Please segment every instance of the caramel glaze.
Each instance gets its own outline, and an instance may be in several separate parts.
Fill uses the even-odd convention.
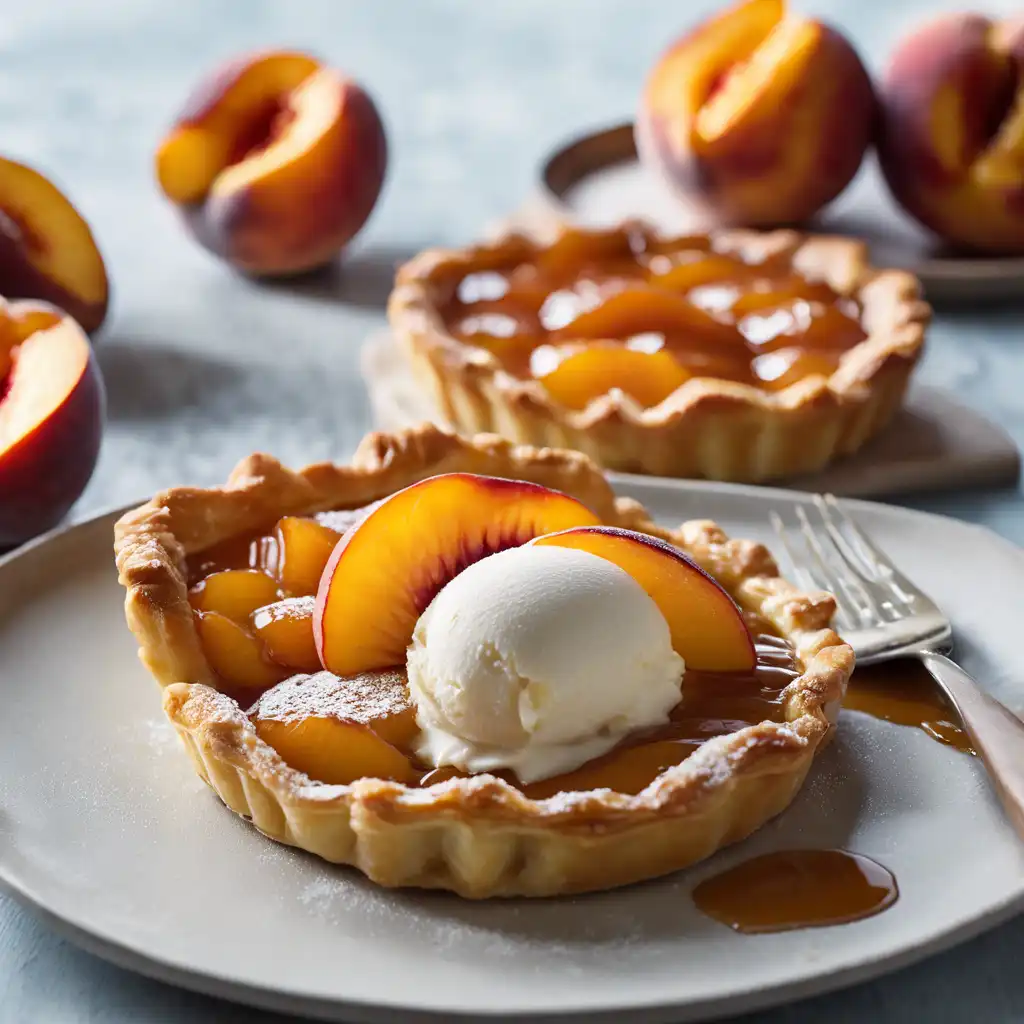
[[[705,914],[739,932],[758,934],[847,923],[877,914],[893,904],[899,895],[896,879],[885,867],[865,856],[841,850],[806,849],[776,852],[753,858],[701,882],[693,891],[694,904]]]
[[[749,263],[737,254],[717,251],[706,237],[654,240],[642,232],[570,232],[529,262],[494,265],[471,272],[458,281],[441,311],[449,331],[461,341],[490,350],[514,375],[542,377],[580,342],[617,342],[645,353],[666,349],[689,375],[732,380],[776,391],[811,373],[831,374],[838,367],[841,354],[865,338],[859,302],[794,272],[787,254]]]
[[[934,740],[972,755],[976,753],[967,734],[957,719],[957,714],[946,701],[940,688],[921,664],[914,659],[902,659],[894,662],[857,669],[851,680],[842,706],[847,709],[863,712],[877,718],[897,724],[921,729]]]

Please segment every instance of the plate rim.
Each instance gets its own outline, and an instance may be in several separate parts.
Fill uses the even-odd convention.
[[[21,906],[37,914],[48,928],[87,952],[143,976],[205,995],[278,1012],[298,1013],[326,1020],[358,1019],[376,1024],[398,1018],[413,1021],[527,1019],[531,1021],[617,1020],[649,1024],[664,1021],[698,1021],[774,1007],[835,991],[894,972],[1000,926],[1024,910],[1024,883],[982,915],[961,922],[938,935],[928,936],[893,953],[870,955],[830,973],[754,986],[728,995],[708,997],[698,1002],[666,1002],[662,997],[641,1005],[637,1001],[594,1009],[484,1011],[434,1006],[427,1009],[405,1001],[368,1002],[360,999],[322,997],[276,986],[264,986],[141,950],[73,915],[61,912],[47,896],[0,859],[0,890]],[[763,503],[773,497],[802,503],[812,500],[812,494],[785,488],[608,473],[616,489],[629,494],[634,488],[676,498],[688,493],[718,493]],[[35,555],[51,544],[113,521],[139,502],[113,505],[47,532],[0,558],[0,586],[5,568],[14,561]],[[855,507],[881,508],[885,514],[916,520],[939,520],[974,529],[1024,563],[1024,549],[986,526],[940,514],[866,499],[842,499]]]

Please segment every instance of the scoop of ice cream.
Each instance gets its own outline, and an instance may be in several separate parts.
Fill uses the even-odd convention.
[[[433,765],[451,765],[472,772],[511,768],[523,783],[566,772],[614,747],[629,732],[665,722],[680,698],[684,661],[673,649],[668,624],[656,604],[629,574],[611,562],[582,550],[526,545],[481,559],[458,575],[442,589],[417,621],[408,655],[408,679],[422,735],[418,755]]]

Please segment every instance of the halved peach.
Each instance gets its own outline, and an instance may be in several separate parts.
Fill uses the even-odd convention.
[[[40,300],[62,309],[87,332],[94,332],[101,326],[107,311],[109,292],[108,280],[104,262],[88,224],[62,192],[42,174],[15,161],[0,158],[0,294],[8,298]]]
[[[839,194],[854,176],[871,141],[877,105],[869,76],[852,45],[841,33],[817,21],[786,13],[785,0],[746,0],[701,23],[672,46],[657,62],[647,81],[637,122],[637,144],[641,156],[691,205],[719,220],[749,225],[770,225],[803,221]]]
[[[879,143],[880,165],[893,195],[906,211],[943,239],[973,250],[1011,255],[1024,253],[1024,22],[1018,11],[1002,23],[980,14],[945,14],[919,27],[899,43],[884,74],[881,89],[883,115]]]
[[[268,655],[276,662],[302,672],[315,672],[321,668],[313,633],[312,621],[315,602],[313,595],[287,598],[266,605],[255,610],[251,617],[253,628],[264,646]]]
[[[197,583],[189,590],[189,600],[195,611],[215,611],[238,623],[246,623],[253,611],[276,600],[278,596],[278,586],[271,577],[260,571],[249,569],[233,569],[213,573]]]
[[[286,680],[263,695],[249,714],[259,737],[276,749],[288,764],[312,778],[330,784],[348,784],[362,778],[378,778],[412,783],[416,774],[409,760],[396,746],[410,744],[417,731],[415,715],[403,677],[398,673],[379,673],[343,680],[324,672]]]
[[[359,85],[301,52],[274,52],[241,58],[204,82],[192,97],[156,156],[157,179],[166,196],[180,207],[196,238],[209,250],[247,273],[266,275],[293,274],[330,262],[361,228],[374,207],[384,179],[387,156],[384,128],[372,99]]]
[[[287,515],[278,522],[276,530],[278,539],[279,557],[278,577],[282,587],[292,595],[314,595],[318,589],[321,575],[331,554],[341,535],[332,529],[308,518]]]
[[[86,487],[95,466],[101,443],[105,400],[101,374],[89,343],[78,324],[58,310],[40,303],[22,302],[6,304],[0,299],[0,547],[20,543],[57,524]]]
[[[529,543],[537,545],[553,545],[584,550],[614,563],[632,576],[656,603],[668,622],[674,647],[690,669],[715,672],[750,671],[756,666],[756,656],[753,641],[739,608],[720,584],[678,549],[663,541],[637,532],[605,526],[575,528],[539,537]]]
[[[612,342],[596,342],[581,348],[567,345],[568,353],[544,373],[538,365],[535,373],[553,399],[568,408],[578,410],[585,408],[588,403],[614,389],[619,389],[645,408],[657,405],[689,379],[690,375],[668,351],[643,352]]]
[[[430,477],[388,497],[338,544],[322,576],[313,627],[323,667],[341,676],[403,664],[416,621],[442,586],[467,566],[492,553],[519,545],[538,535],[578,525],[598,524],[599,518],[570,496],[531,483],[460,473]]]
[[[261,689],[279,682],[287,673],[285,669],[270,662],[264,655],[262,644],[243,626],[216,611],[202,611],[196,613],[196,626],[204,652],[212,668],[223,681],[235,687]]]

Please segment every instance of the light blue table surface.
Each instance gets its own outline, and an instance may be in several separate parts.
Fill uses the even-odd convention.
[[[569,134],[632,116],[644,70],[675,33],[716,5],[708,0],[488,0],[93,0],[8,0],[0,17],[0,152],[46,169],[66,188],[94,227],[112,274],[115,303],[99,347],[109,391],[109,424],[99,468],[75,516],[141,497],[164,485],[219,482],[239,458],[258,448],[293,464],[349,454],[370,423],[356,362],[360,341],[380,324],[395,264],[428,245],[465,242],[528,195],[541,154]],[[254,48],[284,45],[313,48],[360,80],[377,97],[388,127],[392,159],[385,193],[368,227],[338,275],[299,286],[259,286],[235,276],[189,241],[151,179],[153,150],[190,86],[227,56]],[[30,913],[0,896],[0,1022],[267,1022],[283,1019],[172,989],[111,966],[59,940]],[[1024,1021],[1024,921],[1018,920],[950,952],[871,984],[748,1018],[761,1024],[923,1021]],[[920,377],[949,389],[999,421],[1024,448],[1024,295],[1017,309],[940,311]],[[847,29],[876,71],[896,38],[927,14],[957,8],[956,0],[806,0],[801,6]],[[1024,495],[1012,491],[920,496],[905,503],[979,522],[1024,544]],[[988,9],[1011,11],[1015,5],[1003,0]]]

